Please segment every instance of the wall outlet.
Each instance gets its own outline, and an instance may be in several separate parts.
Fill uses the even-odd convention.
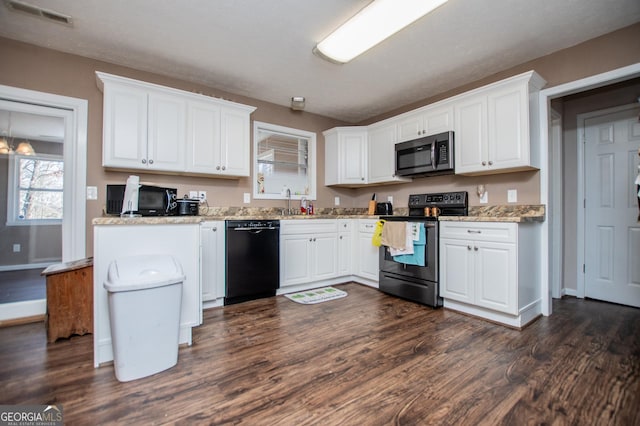
[[[516,203],[517,201],[517,190],[515,189],[511,189],[507,191],[507,202],[510,203]]]
[[[189,191],[189,198],[192,199],[197,199],[199,198],[198,193],[198,191]]]
[[[207,198],[206,191],[198,191],[198,197],[197,197],[200,201],[200,203],[202,203],[206,202]]]
[[[86,191],[86,199],[89,200],[97,200],[98,196],[97,186],[87,186]]]
[[[480,198],[479,202],[482,204],[487,204],[488,202],[488,191],[485,191],[483,195]]]
[[[13,252],[16,253],[21,251],[21,245],[19,244],[13,244]]]
[[[393,196],[387,196],[387,201],[393,204]]]
[[[339,206],[340,204],[340,197],[336,196],[334,199],[334,204],[335,206]]]
[[[244,193],[243,196],[243,202],[246,203],[250,203],[250,193]]]

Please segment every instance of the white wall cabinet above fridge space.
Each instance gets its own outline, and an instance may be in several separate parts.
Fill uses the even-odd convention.
[[[466,93],[455,98],[454,106],[455,158],[455,173],[470,175],[492,174],[536,169],[540,166],[538,148],[539,137],[538,132],[538,92],[546,82],[535,72],[531,71]]]
[[[250,175],[250,114],[256,109],[249,106],[117,76],[96,72],[98,85],[104,94],[103,137],[103,166],[107,168],[144,171],[158,173],[205,174],[220,177],[241,177]]]

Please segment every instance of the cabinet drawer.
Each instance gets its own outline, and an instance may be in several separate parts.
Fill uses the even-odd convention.
[[[283,220],[279,222],[281,226],[280,231],[280,235],[294,234],[327,233],[336,233],[338,230],[338,221],[334,219],[295,219],[291,220]]]
[[[461,239],[479,241],[508,242],[516,243],[517,237],[517,223],[487,222],[450,222],[444,221],[440,223],[440,238],[444,238]]]
[[[359,232],[365,233],[369,233],[373,234],[377,221],[378,220],[371,220],[365,219],[367,220],[359,220],[358,226]]]

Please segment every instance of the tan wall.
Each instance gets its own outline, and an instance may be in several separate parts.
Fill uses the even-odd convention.
[[[525,172],[476,178],[450,176],[418,179],[410,184],[358,189],[324,188],[324,142],[321,131],[345,123],[308,113],[294,113],[287,108],[168,77],[51,50],[0,38],[0,50],[3,60],[0,84],[86,99],[89,103],[88,132],[87,185],[98,186],[99,200],[87,202],[87,252],[92,253],[92,239],[91,218],[102,214],[105,184],[124,182],[129,173],[104,171],[101,166],[102,94],[97,88],[95,74],[97,70],[163,85],[225,98],[258,107],[251,119],[317,132],[318,136],[318,194],[317,207],[331,207],[335,196],[340,195],[342,207],[365,206],[373,191],[379,192],[379,201],[392,194],[396,206],[406,206],[408,194],[431,191],[467,190],[474,195],[477,183],[487,184],[490,204],[506,203],[506,189],[518,189],[519,204],[539,202],[539,178],[537,172]],[[545,57],[509,69],[477,82],[378,117],[380,119],[531,69],[538,71],[552,86],[640,61],[640,49],[630,49],[640,38],[640,23],[627,28]],[[252,179],[227,180],[196,177],[149,175],[139,174],[142,180],[177,186],[180,192],[196,189],[207,190],[211,206],[241,206],[243,192],[252,192]],[[252,202],[252,206],[280,206],[282,202],[263,200]],[[471,204],[477,204],[477,197],[471,196]]]

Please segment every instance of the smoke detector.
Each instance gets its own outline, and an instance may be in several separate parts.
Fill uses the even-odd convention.
[[[5,0],[6,7],[15,12],[20,12],[44,19],[50,21],[69,26],[73,26],[73,20],[70,16],[57,12],[49,10],[20,1],[14,0]]]

